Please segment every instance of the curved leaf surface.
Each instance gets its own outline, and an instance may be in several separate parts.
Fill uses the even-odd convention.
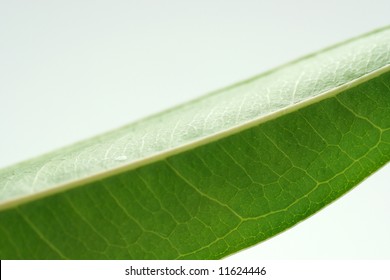
[[[333,201],[390,160],[390,29],[387,28],[353,39],[278,68],[261,75],[119,129],[5,169],[0,172],[0,258],[5,259],[34,258],[47,259],[213,259],[222,257],[266,239],[294,225]]]

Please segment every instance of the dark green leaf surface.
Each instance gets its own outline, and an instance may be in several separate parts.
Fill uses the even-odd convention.
[[[34,258],[45,259],[213,259],[222,257],[271,237],[301,221],[336,199],[390,160],[390,29],[384,29],[344,43],[274,70],[260,76],[120,129],[3,170],[0,175],[0,259]]]

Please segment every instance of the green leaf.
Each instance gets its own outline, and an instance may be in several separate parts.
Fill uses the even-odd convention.
[[[217,259],[269,238],[303,220],[339,197],[390,160],[390,28],[385,28],[348,41],[280,67],[261,75],[119,129],[2,170],[0,174],[0,259]]]

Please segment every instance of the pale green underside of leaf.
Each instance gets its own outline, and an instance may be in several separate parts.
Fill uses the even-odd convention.
[[[244,82],[213,93],[181,106],[111,132],[0,171],[0,239],[0,258],[68,258],[72,259],[119,258],[219,258],[268,238],[306,218],[334,200],[390,160],[390,29],[386,28],[366,35],[314,54]]]

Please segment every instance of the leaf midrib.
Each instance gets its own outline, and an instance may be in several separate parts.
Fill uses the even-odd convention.
[[[306,77],[306,87],[314,93],[307,95],[307,90],[297,103],[289,102],[283,108],[275,103],[273,108],[267,112],[255,111],[260,115],[250,115],[230,123],[226,126],[213,128],[210,132],[208,131],[185,137],[173,145],[163,142],[155,144],[161,145],[145,152],[127,149],[127,143],[132,145],[137,144],[138,138],[134,143],[126,142],[125,149],[127,153],[135,152],[136,156],[131,155],[129,159],[122,164],[118,163],[113,163],[115,151],[111,153],[112,144],[119,144],[121,138],[140,137],[139,131],[144,133],[148,130],[138,128],[145,122],[149,126],[153,124],[160,128],[158,121],[173,121],[182,113],[194,113],[192,109],[197,106],[197,110],[202,109],[202,97],[172,109],[137,122],[122,129],[96,137],[28,161],[10,167],[0,171],[0,184],[3,180],[2,190],[4,194],[8,184],[13,183],[15,189],[22,188],[23,192],[12,193],[5,196],[0,204],[0,210],[31,201],[97,180],[137,168],[212,142],[292,112],[338,94],[343,91],[358,85],[389,71],[390,67],[388,54],[386,52],[389,33],[388,27],[354,38],[297,60],[242,82],[207,95],[205,99],[228,90],[228,95],[222,95],[220,99],[226,96],[233,96],[229,90],[250,84],[253,86],[242,90],[251,92],[260,80],[264,89],[269,90],[268,86],[273,89],[275,83],[269,84],[268,77],[275,72],[280,72],[271,80],[279,83],[281,77],[291,80],[284,70],[293,67],[300,77],[306,69],[303,63],[312,59],[317,62],[313,57],[326,53],[320,60],[326,65],[325,74],[334,72],[328,67],[335,67],[334,74],[339,66],[338,63],[329,63],[327,51],[334,54],[342,60],[345,68],[347,60],[343,56],[357,61],[360,76],[341,69],[340,81],[333,81],[337,86],[332,86],[331,80],[325,76],[325,82],[317,88],[317,81],[322,79],[315,75],[314,80],[315,84],[310,84],[312,76]],[[55,168],[50,171],[55,173],[62,164],[75,166],[74,170],[69,169],[66,173],[74,175],[54,180],[52,175],[42,182],[43,172],[46,167]],[[379,47],[378,52],[371,53],[372,48],[367,48],[366,38],[377,35],[381,31],[385,31],[373,40],[379,40]],[[348,51],[355,47],[359,50],[365,50],[367,56],[359,57],[350,56]],[[79,157],[88,161],[89,168],[83,169],[76,163]],[[314,74],[324,74],[310,61],[308,70],[314,70]],[[80,157],[80,155],[94,156],[94,151],[103,151],[104,155],[100,152],[98,156],[91,158],[92,162],[87,158]],[[384,65],[377,60],[382,55],[387,63]],[[166,132],[174,134],[176,127],[170,127]],[[287,98],[290,93],[281,87],[281,92],[285,92]],[[159,137],[159,129],[153,136]],[[342,46],[346,44],[346,49],[337,49]],[[35,182],[39,189],[34,189],[35,185],[30,183]],[[295,86],[299,83],[295,79]],[[191,109],[186,110],[188,104]],[[164,120],[165,114],[169,116]],[[60,172],[57,176],[63,176]],[[94,167],[95,161],[98,165]],[[26,188],[28,184],[31,188]],[[177,120],[176,125],[180,124]],[[66,156],[61,159],[62,155]]]
[[[86,177],[67,182],[50,188],[49,189],[14,199],[6,201],[0,204],[0,211],[6,209],[22,204],[42,198],[83,185],[87,184],[94,181],[138,168],[195,148],[218,140],[231,135],[272,120],[282,116],[296,111],[300,109],[319,102],[325,99],[330,98],[346,90],[354,87],[390,71],[390,64],[389,64],[353,80],[338,86],[334,88],[307,99],[291,105],[283,109],[267,114],[246,122],[204,137],[194,140],[173,148],[164,150],[158,153],[139,159],[127,164],[99,172]]]

